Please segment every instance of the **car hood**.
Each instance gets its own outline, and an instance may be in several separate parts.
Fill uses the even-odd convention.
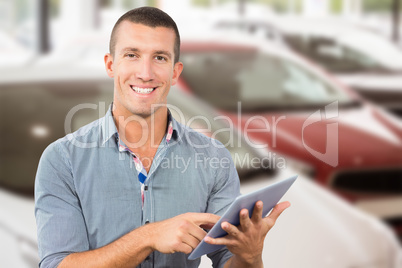
[[[272,230],[268,234],[265,240],[263,259],[266,267],[286,268],[291,267],[324,267],[328,268],[359,267],[399,267],[400,261],[400,252],[397,240],[386,226],[376,219],[356,209],[349,204],[335,196],[305,177],[300,176],[282,199],[291,201],[291,207],[283,213]],[[293,175],[290,171],[281,171],[275,180],[271,181],[264,178],[242,184],[242,193],[246,193],[263,187],[269,184]]]
[[[402,94],[402,73],[389,74],[373,73],[358,73],[354,74],[340,74],[336,75],[336,78],[345,84],[353,88],[356,88],[362,91],[366,91],[368,92],[381,90],[382,91],[394,92],[398,92]]]
[[[331,167],[342,166],[342,168],[387,167],[402,166],[402,127],[396,126],[390,121],[375,112],[376,108],[369,105],[362,105],[356,108],[340,108],[334,112],[322,109],[317,111],[288,113],[267,113],[259,115],[242,115],[241,122],[243,130],[251,140],[255,139],[259,143],[267,144],[270,150],[278,152],[283,155],[298,159],[316,166],[326,165]],[[262,132],[250,131],[254,129],[266,129]]]

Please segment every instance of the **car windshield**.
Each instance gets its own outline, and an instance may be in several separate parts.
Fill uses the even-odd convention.
[[[320,36],[297,34],[291,34],[287,35],[286,40],[294,49],[312,59],[326,68],[331,71],[339,73],[364,72],[402,71],[402,52],[388,41],[372,34],[350,33],[341,36],[336,40],[329,38]],[[373,51],[381,51],[381,53],[373,53]],[[366,44],[370,44],[368,47]]]
[[[5,85],[0,85],[0,133],[2,140],[0,147],[0,187],[6,189],[29,196],[33,195],[34,180],[40,156],[46,147],[52,142],[88,123],[101,117],[107,109],[113,94],[113,84],[100,82],[85,83],[81,82],[67,82],[49,83],[40,83]],[[66,115],[73,111],[71,119]]]
[[[324,80],[300,65],[284,59],[268,55],[255,50],[221,51],[182,52],[181,59],[185,67],[182,76],[193,92],[202,99],[220,109],[231,111],[236,111],[239,101],[243,112],[248,112],[278,109],[299,109],[317,107],[335,101],[345,104],[353,101],[342,91],[338,90]]]
[[[376,35],[366,33],[368,34],[348,34],[340,41],[352,51],[358,52],[359,50],[360,57],[356,58],[358,61],[371,63],[373,65],[379,65],[385,68],[396,71],[400,71],[402,68],[402,51],[396,46],[387,40]],[[372,53],[377,51],[382,53]],[[371,44],[368,47],[367,44]]]

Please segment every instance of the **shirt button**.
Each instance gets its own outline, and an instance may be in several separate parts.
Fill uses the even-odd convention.
[[[144,187],[144,191],[147,191],[148,190],[148,186],[146,184]]]
[[[149,220],[148,219],[145,223],[145,224],[149,224]]]

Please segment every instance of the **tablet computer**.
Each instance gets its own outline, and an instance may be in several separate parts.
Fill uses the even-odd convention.
[[[236,226],[240,224],[239,212],[244,208],[248,209],[250,218],[251,217],[255,203],[260,200],[263,201],[263,217],[265,217],[280,200],[297,178],[297,174],[287,179],[278,182],[253,192],[244,195],[238,196],[218,221],[208,233],[207,236],[215,238],[222,237],[228,234],[221,227],[221,222],[228,222]],[[213,245],[206,243],[203,239],[188,257],[189,260],[193,260],[198,258],[205,254],[213,252],[225,246],[223,245]]]

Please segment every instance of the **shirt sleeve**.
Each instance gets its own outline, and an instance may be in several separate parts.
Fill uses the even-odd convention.
[[[67,154],[59,142],[55,142],[47,147],[40,160],[36,176],[35,185],[35,215],[37,224],[39,253],[40,261],[39,267],[43,268],[52,267],[57,267],[64,258],[71,253],[85,251],[89,249],[89,245],[85,222],[80,205],[79,199],[75,190],[71,165]]]
[[[238,174],[229,151],[224,149],[219,153],[220,163],[220,168],[216,172],[215,180],[215,185],[208,201],[208,206],[207,213],[213,213],[221,216],[232,203],[236,197],[240,195],[240,184]],[[223,267],[228,260],[232,257],[232,253],[225,247],[220,250],[208,254],[208,256],[212,261],[213,267],[218,268]]]

